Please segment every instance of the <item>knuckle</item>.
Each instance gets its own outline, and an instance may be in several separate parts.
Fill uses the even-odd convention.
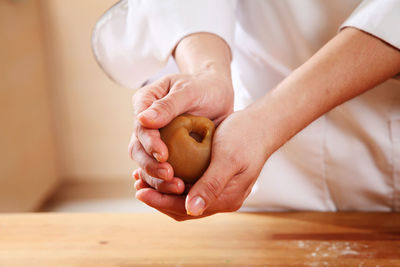
[[[138,151],[139,153],[141,149],[141,145],[137,139],[133,141],[131,145],[131,151],[133,158],[137,157]]]
[[[132,151],[134,142],[137,141],[137,138],[134,132],[133,132],[130,139],[128,146],[128,150],[131,152]]]
[[[152,162],[145,162],[147,163],[142,165],[144,165],[143,167],[145,172],[150,175],[155,175],[156,173],[156,169],[153,165]],[[148,179],[150,183],[155,184],[154,178],[150,178]],[[155,187],[154,185],[153,187]]]
[[[205,185],[205,192],[208,198],[212,200],[216,199],[218,197],[222,190],[222,185],[221,181],[217,178],[211,178],[213,179],[209,179],[204,185]]]
[[[141,139],[143,135],[144,128],[138,123],[136,124],[135,125],[135,133],[137,137],[138,140],[142,140]]]
[[[146,91],[150,93],[149,94],[153,95],[156,99],[160,99],[165,96],[165,95],[169,90],[170,85],[172,77],[172,75],[170,74],[164,76],[158,80],[146,86]]]
[[[174,89],[177,90],[182,90],[186,88],[187,88],[187,81],[181,79],[177,80],[174,84]]]
[[[174,104],[171,100],[170,98],[164,98],[164,99],[154,102],[154,108],[160,111],[160,113],[164,112],[168,112],[169,114],[173,115],[175,115],[170,113],[173,113],[175,108]]]
[[[160,99],[165,95],[165,91],[167,91],[160,85],[154,85],[152,89],[154,95],[156,99]]]
[[[229,165],[239,167],[237,166],[241,166],[242,162],[241,164],[242,161],[238,155],[240,153],[227,153],[228,157],[227,155],[227,160],[225,161],[229,162]]]

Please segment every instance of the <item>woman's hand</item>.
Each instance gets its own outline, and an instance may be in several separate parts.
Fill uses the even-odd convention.
[[[230,50],[226,43],[219,37],[213,34],[205,33],[196,33],[185,38],[176,46],[174,57],[183,73],[168,75],[155,82],[140,89],[133,97],[134,119],[134,129],[129,146],[130,155],[147,174],[165,181],[173,182],[176,189],[174,193],[181,193],[184,189],[184,185],[181,180],[173,177],[173,170],[170,164],[166,162],[168,155],[167,147],[160,138],[159,128],[163,127],[177,116],[183,113],[189,113],[195,115],[208,117],[217,125],[233,111],[233,90],[230,72]]]
[[[266,142],[268,134],[268,129],[264,129],[260,121],[263,116],[262,111],[256,104],[249,108],[231,115],[221,123],[214,134],[211,163],[204,175],[193,185],[187,195],[178,195],[166,194],[159,191],[167,192],[171,190],[172,183],[160,181],[151,177],[142,170],[137,170],[134,175],[137,180],[135,184],[137,191],[136,198],[179,221],[184,220],[205,217],[220,212],[235,211],[240,208],[248,195],[271,151]]]

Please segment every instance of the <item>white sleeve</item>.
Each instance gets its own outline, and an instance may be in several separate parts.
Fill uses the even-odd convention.
[[[341,29],[345,27],[354,27],[364,31],[378,38],[399,49],[400,49],[400,0],[363,0],[360,4],[346,21],[342,24]]]
[[[194,32],[208,32],[216,34],[222,38],[232,47],[234,36],[235,12],[235,1],[227,0],[170,0],[166,1],[152,0],[122,0],[106,12],[97,23],[93,31],[92,42],[92,48],[97,61],[106,73],[115,81],[129,88],[138,88],[151,76],[162,69],[167,63],[170,56],[177,43],[184,37]]]

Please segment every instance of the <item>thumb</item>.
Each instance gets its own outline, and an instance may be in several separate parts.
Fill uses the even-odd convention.
[[[138,119],[141,125],[145,127],[150,128],[157,129],[165,126],[177,116],[185,112],[192,101],[190,99],[190,94],[185,90],[175,92],[171,92],[164,97],[152,103],[152,105],[138,115]]]
[[[206,210],[209,205],[217,199],[224,189],[229,180],[236,174],[236,164],[232,164],[232,162],[225,155],[229,154],[225,154],[217,153],[220,154],[216,157],[214,156],[211,161],[210,165],[204,174],[192,187],[187,195],[185,204],[186,210],[188,215],[197,216],[201,215]]]

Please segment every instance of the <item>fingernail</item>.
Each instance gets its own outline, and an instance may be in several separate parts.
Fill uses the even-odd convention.
[[[162,158],[162,155],[159,153],[155,152],[154,151],[153,156],[158,162],[161,162]]]
[[[153,121],[158,117],[158,113],[154,110],[153,109],[150,109],[146,110],[139,114],[139,117],[143,118],[144,117],[149,120]]]
[[[139,181],[135,181],[134,186],[136,190],[139,190]]]
[[[205,208],[205,202],[203,198],[199,196],[194,197],[189,204],[187,212],[188,215],[197,216],[201,215],[203,212]]]
[[[167,179],[168,177],[168,170],[164,169],[159,169],[157,173],[158,173],[158,177],[160,178]]]

